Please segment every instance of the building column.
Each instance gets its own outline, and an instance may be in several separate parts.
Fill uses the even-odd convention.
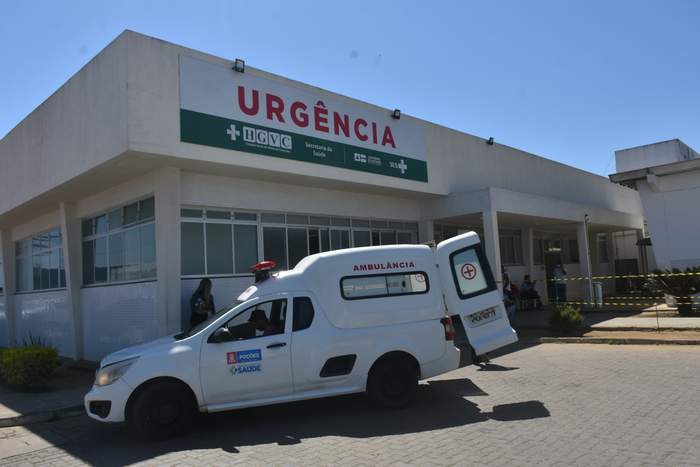
[[[157,287],[158,285],[157,300],[160,334],[164,335],[181,332],[181,301],[180,297],[181,283],[180,242],[180,186],[181,176],[179,168],[168,167],[155,172],[155,193],[156,245]]]
[[[66,287],[69,307],[72,311],[74,335],[74,359],[79,360],[84,358],[84,344],[83,321],[80,291],[82,280],[81,247],[81,220],[75,216],[74,205],[61,202],[59,206],[60,225],[62,237],[62,243],[66,281]]]
[[[14,295],[16,291],[16,281],[14,251],[14,243],[12,242],[9,229],[0,230],[0,255],[2,255],[2,264],[4,280],[4,286],[3,295],[5,310],[5,315],[6,335],[2,336],[10,347],[16,345],[16,315]]]
[[[482,211],[482,218],[484,233],[483,241],[486,254],[499,290],[502,289],[503,276],[502,272],[499,237],[498,220],[497,211]]]
[[[434,230],[434,222],[431,220],[427,220],[421,221],[419,223],[418,241],[422,244],[430,243],[435,241]]]
[[[592,273],[590,252],[589,241],[586,222],[581,222],[577,224],[577,239],[579,255],[580,272],[581,276],[590,277]],[[585,292],[584,301],[589,302],[593,302],[593,293],[591,281],[586,279],[583,288]]]

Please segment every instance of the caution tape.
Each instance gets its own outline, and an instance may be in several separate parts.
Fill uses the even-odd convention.
[[[700,272],[680,272],[676,273],[670,273],[648,274],[624,275],[591,276],[590,280],[613,279],[651,278],[658,277],[666,277],[689,276],[696,276],[700,275]],[[569,277],[560,279],[554,278],[547,280],[553,282],[561,282],[583,280],[588,280],[590,276],[582,276],[578,277]]]
[[[609,302],[603,301],[602,303],[582,301],[568,301],[559,303],[564,304],[590,305],[601,306],[636,306],[649,307],[661,305],[665,305],[665,302],[652,303],[644,302]],[[697,305],[699,302],[679,302],[675,305]]]

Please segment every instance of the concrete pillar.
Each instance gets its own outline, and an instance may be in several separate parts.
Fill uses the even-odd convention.
[[[419,230],[418,234],[419,238],[419,243],[425,243],[434,242],[434,221],[430,220],[419,221]]]
[[[587,230],[587,225],[584,221],[577,224],[577,240],[579,253],[580,271],[581,276],[591,277],[592,273],[590,254],[589,240]],[[593,292],[590,280],[586,280],[582,286],[584,293],[584,301],[588,302],[592,302]]]
[[[181,303],[180,296],[181,278],[180,247],[180,180],[180,169],[169,167],[156,171],[155,179],[156,256],[157,278],[158,289],[157,302],[160,330],[161,336],[181,331]]]
[[[72,309],[74,336],[74,358],[78,360],[84,358],[84,344],[83,321],[80,291],[82,283],[81,245],[82,237],[80,219],[76,217],[73,204],[60,203],[59,208],[60,223],[62,237],[63,257],[66,279],[66,287],[68,298],[68,306]]]
[[[503,278],[502,272],[499,237],[498,220],[497,211],[482,211],[482,218],[484,233],[483,238],[484,248],[499,290],[501,290]]]
[[[2,264],[4,279],[4,288],[3,295],[5,312],[4,329],[0,329],[0,332],[6,333],[2,337],[7,343],[10,346],[16,345],[16,314],[14,296],[16,289],[15,260],[14,243],[12,242],[9,229],[0,230],[0,255],[2,255]]]

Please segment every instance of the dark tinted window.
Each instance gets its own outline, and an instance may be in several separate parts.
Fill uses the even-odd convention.
[[[309,328],[314,318],[314,309],[311,300],[307,297],[294,297],[293,320],[293,331],[297,331]]]

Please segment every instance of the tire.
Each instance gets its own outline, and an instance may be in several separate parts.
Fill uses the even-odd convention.
[[[379,408],[388,409],[398,409],[406,407],[412,402],[417,390],[419,375],[414,363],[408,357],[395,357],[379,360],[371,369],[367,385],[367,393],[373,405]]]
[[[175,381],[161,381],[150,385],[144,388],[129,405],[127,416],[127,423],[131,431],[139,438],[145,440],[157,440],[169,438],[187,432],[191,426],[197,411],[196,402],[187,387]]]

